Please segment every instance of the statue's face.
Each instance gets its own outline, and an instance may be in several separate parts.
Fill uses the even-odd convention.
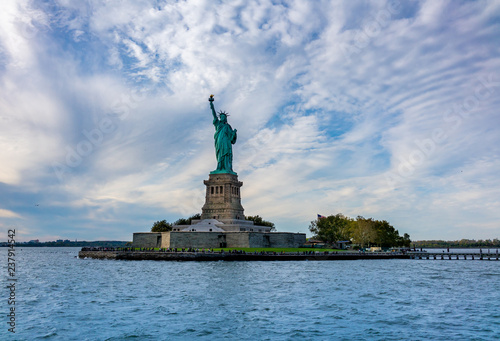
[[[223,123],[227,123],[227,116],[223,114],[221,114],[220,117],[220,121]]]

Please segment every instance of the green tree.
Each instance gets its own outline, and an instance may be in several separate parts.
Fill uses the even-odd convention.
[[[377,233],[374,226],[376,222],[371,218],[367,219],[359,215],[356,220],[352,225],[353,226],[352,231],[352,237],[354,242],[364,248],[364,247],[374,243],[377,237]]]
[[[411,244],[411,242],[410,235],[406,233],[405,233],[403,237],[403,245],[400,246],[408,247],[409,248]]]
[[[187,219],[181,218],[176,221],[175,221],[173,225],[191,225],[191,221],[201,219],[201,214],[198,213],[198,214],[193,215]]]
[[[161,220],[163,221],[156,221],[153,225],[151,229],[151,232],[167,232],[172,230],[172,225],[165,220]]]
[[[375,220],[373,222],[373,227],[375,231],[376,235],[373,241],[374,244],[378,246],[383,247],[402,246],[402,237],[399,236],[399,232],[385,220],[381,221]]]
[[[319,218],[311,222],[309,229],[315,236],[317,238],[325,242],[331,244],[343,240],[349,240],[351,233],[351,219],[347,217],[340,213],[323,218]]]
[[[409,247],[411,242],[409,234],[404,234],[404,236],[400,236],[398,230],[397,230],[385,220],[379,221],[372,218],[365,218],[361,216],[358,216],[352,230],[352,235],[354,242],[358,244],[362,247],[373,245],[384,247],[406,246]]]
[[[271,227],[270,231],[276,231],[274,223],[264,220],[263,219],[263,218],[258,215],[254,216],[246,216],[245,219],[248,220],[253,221],[255,225],[260,226],[262,226]]]

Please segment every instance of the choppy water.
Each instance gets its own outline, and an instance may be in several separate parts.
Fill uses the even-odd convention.
[[[25,248],[18,251],[17,269],[18,273],[16,335],[8,334],[6,321],[8,289],[3,281],[0,305],[2,318],[0,340],[402,340],[500,340],[500,262],[471,260],[387,260],[272,262],[174,262],[82,260],[75,258],[79,248]],[[0,248],[3,273],[2,278],[6,278],[6,248]]]

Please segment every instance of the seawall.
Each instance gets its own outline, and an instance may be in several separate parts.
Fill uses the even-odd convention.
[[[332,253],[326,254],[322,253],[310,254],[258,254],[248,253],[244,254],[234,253],[215,253],[193,252],[170,252],[148,251],[79,251],[79,258],[126,260],[142,260],[177,261],[279,261],[332,260],[349,260],[372,259],[410,259],[409,255],[397,253],[387,253],[389,254],[379,253],[370,254],[364,253]]]

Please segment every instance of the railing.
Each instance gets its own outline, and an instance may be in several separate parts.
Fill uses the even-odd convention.
[[[500,260],[500,256],[498,252],[492,253],[474,253],[470,252],[450,253],[440,253],[418,252],[409,252],[408,254],[411,259],[416,259],[449,260]]]

